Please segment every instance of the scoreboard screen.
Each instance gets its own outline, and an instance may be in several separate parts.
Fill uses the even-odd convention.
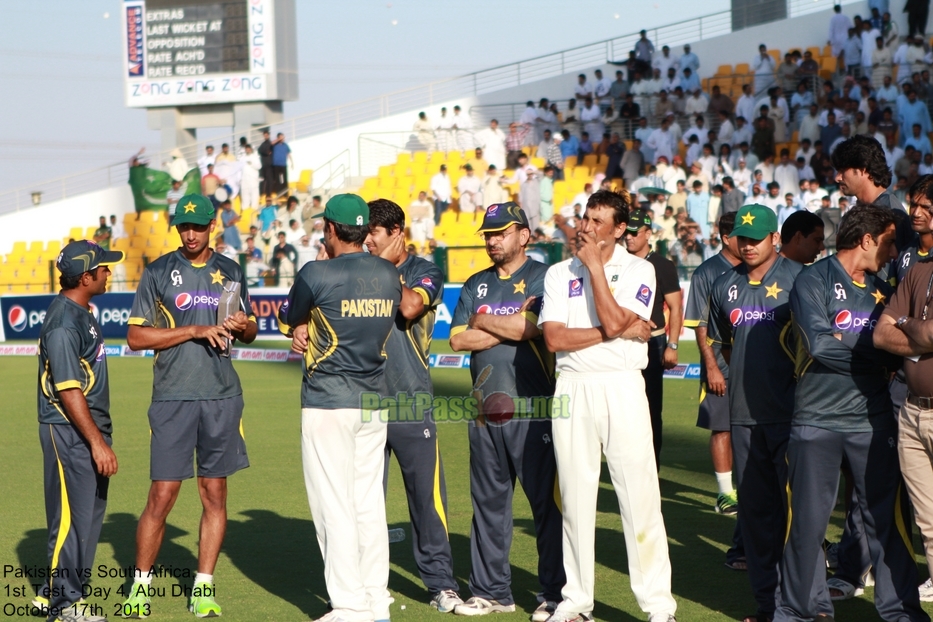
[[[295,56],[294,33],[294,0],[125,0],[123,10],[125,59],[126,103],[132,107],[172,106],[283,99],[293,99],[298,94],[288,92],[295,81],[286,79],[284,85],[277,74],[286,66],[294,69],[295,58],[285,58],[286,63],[277,63],[277,42],[286,57]],[[285,30],[285,37],[279,37],[278,30]],[[290,17],[292,24],[284,23]]]

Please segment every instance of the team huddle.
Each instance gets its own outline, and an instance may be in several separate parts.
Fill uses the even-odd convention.
[[[603,455],[618,498],[634,597],[651,622],[674,622],[676,609],[656,461],[661,441],[642,371],[649,366],[649,345],[661,335],[656,311],[672,292],[635,240],[650,223],[626,194],[600,190],[592,195],[578,224],[574,257],[549,267],[524,253],[532,234],[526,213],[515,203],[488,205],[479,230],[493,265],[466,280],[453,316],[450,341],[453,350],[469,352],[476,414],[469,422],[471,506],[469,598],[461,599],[449,543],[444,469],[431,410],[415,421],[388,419],[381,400],[434,393],[427,360],[444,277],[438,266],[405,252],[405,213],[394,202],[343,194],[329,199],[322,214],[327,258],[301,268],[277,319],[303,361],[301,393],[301,452],[306,492],[323,560],[330,609],[322,622],[386,622],[392,617],[385,501],[389,457],[394,454],[402,472],[412,525],[414,558],[432,606],[442,613],[476,616],[517,610],[511,589],[512,498],[517,477],[533,512],[540,587],[533,622],[582,622],[594,619],[596,502]],[[836,167],[859,203],[845,214],[836,236],[836,253],[805,267],[815,256],[799,234],[783,240],[771,208],[750,204],[718,221],[725,249],[696,269],[684,321],[696,330],[703,357],[699,424],[732,449],[738,498],[717,508],[738,510],[738,522],[726,565],[747,570],[758,611],[745,622],[833,620],[832,600],[853,596],[871,579],[881,619],[928,621],[920,596],[933,597],[933,583],[920,586],[910,538],[910,495],[925,544],[933,535],[933,470],[927,420],[933,401],[928,370],[933,351],[933,325],[926,322],[933,289],[933,262],[923,262],[933,245],[933,176],[923,177],[910,191],[910,220],[890,207],[875,169],[877,154],[857,141],[849,151],[870,163]],[[174,221],[184,246],[147,265],[134,301],[127,340],[131,348],[156,350],[150,422],[150,492],[137,529],[134,584],[117,614],[139,620],[154,614],[151,587],[168,517],[184,480],[196,476],[202,504],[197,570],[187,607],[198,617],[220,616],[213,574],[226,528],[227,477],[249,466],[242,426],[243,394],[228,352],[234,339],[250,344],[258,334],[244,274],[236,263],[210,250],[216,211],[208,198],[190,194],[179,201]],[[117,458],[112,450],[106,358],[101,331],[89,309],[90,298],[105,291],[110,266],[124,258],[85,241],[68,244],[58,259],[62,290],[48,310],[40,339],[39,410],[51,568],[92,568]],[[52,576],[37,598],[49,620],[102,621],[83,607],[81,576]],[[838,572],[827,581],[824,540],[842,469],[850,486],[845,534],[837,549]],[[515,403],[551,397],[548,416],[516,417]],[[221,299],[239,308],[218,319]]]

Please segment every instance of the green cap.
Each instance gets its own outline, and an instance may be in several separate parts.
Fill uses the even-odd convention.
[[[205,196],[198,194],[189,194],[184,196],[177,202],[176,207],[175,214],[172,221],[173,226],[189,223],[199,225],[206,225],[215,219],[215,209],[213,203]]]
[[[530,228],[529,222],[524,212],[519,205],[513,202],[489,205],[485,211],[482,224],[477,233],[502,231],[514,224],[519,226],[519,228]]]
[[[776,214],[769,207],[758,204],[752,204],[741,207],[736,215],[736,223],[730,237],[744,237],[756,240],[761,240],[778,231]]]
[[[652,221],[649,215],[644,210],[636,209],[630,212],[626,230],[634,233],[639,231],[640,228],[646,226],[651,228],[652,224]]]
[[[340,194],[328,199],[323,212],[313,215],[312,218],[318,218],[322,217],[333,222],[354,226],[368,225],[370,217],[369,207],[363,198],[354,194]]]
[[[90,272],[102,265],[108,266],[120,263],[124,260],[124,253],[120,251],[106,251],[95,242],[86,240],[82,240],[69,243],[64,247],[57,259],[57,266],[62,275],[66,277],[78,276],[86,272]]]

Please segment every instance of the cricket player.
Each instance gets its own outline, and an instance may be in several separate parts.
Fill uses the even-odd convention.
[[[710,292],[708,340],[721,351],[729,367],[728,389],[732,447],[741,508],[738,514],[747,562],[747,570],[759,612],[745,620],[771,620],[779,599],[779,567],[786,529],[787,501],[785,493],[787,468],[785,458],[794,401],[794,366],[789,294],[801,265],[779,255],[775,248],[779,241],[775,213],[765,205],[751,204],[742,207],[736,214],[736,225],[733,231],[743,263],[725,273],[714,282]]]
[[[191,458],[196,452],[198,489],[202,505],[198,546],[198,567],[188,607],[198,618],[221,615],[213,574],[226,529],[227,477],[249,466],[242,426],[243,401],[241,383],[229,357],[222,355],[232,339],[251,344],[258,331],[251,310],[245,275],[237,263],[213,251],[209,245],[215,226],[215,209],[208,197],[190,193],[179,200],[173,223],[184,245],[149,264],[144,271],[130,313],[127,341],[132,350],[155,350],[152,401],[148,414],[150,429],[150,491],[136,533],[136,576],[130,593],[120,610],[124,617],[143,619],[151,613],[150,589],[167,519],[177,499],[183,481],[195,476]],[[241,309],[218,324],[218,306],[225,291],[235,292]]]
[[[813,263],[825,249],[824,222],[820,217],[806,210],[801,210],[793,213],[785,220],[781,229],[781,255],[798,263],[805,264]]]
[[[88,304],[94,296],[105,293],[111,266],[123,261],[123,251],[106,251],[95,243],[83,240],[69,243],[57,258],[61,289],[48,308],[39,338],[38,403],[39,438],[43,453],[45,501],[48,530],[49,568],[58,572],[41,588],[34,604],[50,621],[97,622],[105,620],[105,616],[94,615],[101,607],[83,603],[85,582],[89,581],[106,508],[110,478],[118,471],[117,459],[112,449],[108,369],[102,332]]]
[[[714,511],[726,515],[735,515],[738,511],[738,497],[733,485],[731,431],[727,386],[729,369],[719,349],[714,350],[707,341],[709,296],[713,282],[721,275],[741,263],[736,238],[732,236],[735,220],[735,212],[721,215],[717,224],[722,241],[722,250],[696,268],[692,276],[686,307],[684,325],[694,329],[696,341],[701,355],[699,404],[696,426],[710,431],[710,449],[718,490]],[[727,552],[725,566],[735,570],[746,570],[746,564],[739,523],[737,520],[733,537],[733,544]]]
[[[890,373],[901,361],[873,345],[873,331],[893,288],[874,274],[897,255],[895,218],[887,206],[859,205],[846,213],[837,234],[837,253],[803,270],[795,281],[790,300],[797,335],[797,383],[792,429],[787,449],[788,483],[791,518],[784,552],[780,605],[774,620],[799,622],[834,613],[825,579],[825,563],[822,546],[827,524],[836,501],[840,468],[844,460],[850,466],[875,575],[875,602],[880,618],[887,621],[927,621],[930,617],[920,608],[916,567],[908,531],[909,511],[903,492],[896,445],[897,427],[888,392]]]
[[[439,451],[436,425],[432,416],[433,390],[428,363],[437,306],[442,302],[444,274],[435,264],[408,253],[405,246],[405,214],[397,204],[384,198],[369,202],[370,230],[365,242],[370,253],[387,260],[398,268],[402,285],[402,298],[385,349],[388,362],[385,372],[388,395],[398,399],[397,416],[388,420],[384,484],[387,488],[389,456],[394,453],[400,467],[406,491],[412,528],[414,557],[422,579],[431,596],[431,605],[443,613],[451,612],[462,601],[457,593],[459,588],[453,573],[452,555],[448,535],[446,489],[443,464]],[[402,406],[412,404],[411,409]]]
[[[660,469],[660,453],[662,444],[663,376],[665,369],[671,369],[677,365],[677,354],[683,321],[683,297],[676,267],[670,259],[652,251],[649,243],[652,231],[652,221],[647,212],[637,209],[630,213],[624,239],[627,251],[634,256],[647,260],[655,269],[657,286],[659,295],[655,296],[651,314],[652,332],[648,344],[649,365],[642,371],[645,382],[651,418],[655,458],[658,470]],[[670,321],[670,336],[666,334],[665,304],[667,305]]]
[[[325,580],[332,610],[318,620],[325,622],[367,622],[389,620],[391,599],[388,591],[389,555],[383,483],[387,435],[384,414],[378,400],[388,394],[385,345],[390,336],[403,294],[398,270],[392,263],[362,251],[369,232],[370,209],[359,195],[339,194],[327,201],[324,211],[311,217],[324,219],[324,246],[330,259],[307,263],[299,272],[280,313],[281,328],[293,337],[292,350],[303,354],[301,441],[303,469],[308,499],[324,564]]]
[[[565,581],[560,541],[561,519],[549,407],[554,393],[554,359],[546,349],[537,323],[547,267],[524,254],[531,237],[527,216],[516,203],[492,204],[486,209],[479,232],[484,236],[487,253],[494,265],[471,276],[463,286],[451,323],[450,345],[455,351],[471,351],[472,396],[477,402],[477,416],[469,424],[471,499],[473,507],[470,586],[472,597],[454,609],[457,615],[473,616],[515,611],[509,557],[512,534],[512,500],[516,476],[528,499],[534,519],[538,555],[539,605],[532,615],[533,622],[545,622],[554,611]]]
[[[649,262],[629,254],[621,242],[627,225],[631,195],[600,190],[590,196],[576,236],[577,257],[552,266],[547,273],[540,323],[549,350],[556,353],[559,376],[555,393],[555,407],[567,402],[567,413],[556,411],[552,425],[562,499],[564,568],[567,576],[560,603],[549,622],[579,622],[593,620],[595,577],[594,570],[596,505],[603,452],[621,509],[632,590],[641,609],[649,615],[650,622],[673,622],[676,606],[671,591],[671,570],[653,447],[650,414],[642,372],[648,363],[647,340],[651,338],[650,317],[656,291],[655,270]]]

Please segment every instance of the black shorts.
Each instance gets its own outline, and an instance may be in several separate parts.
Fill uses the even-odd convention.
[[[696,426],[714,432],[723,432],[731,430],[729,405],[728,395],[718,396],[709,392],[705,383],[700,383],[700,401]]]
[[[198,477],[223,478],[249,466],[242,426],[243,399],[241,395],[225,399],[198,401],[158,401],[151,404],[148,414],[150,425],[150,478],[154,481],[179,481],[194,477],[193,455],[196,451]]]

